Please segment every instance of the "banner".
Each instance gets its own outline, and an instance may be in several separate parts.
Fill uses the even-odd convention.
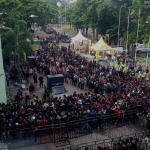
[[[32,50],[34,51],[38,51],[39,49],[39,45],[32,45]]]

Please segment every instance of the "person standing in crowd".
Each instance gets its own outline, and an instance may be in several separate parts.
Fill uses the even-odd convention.
[[[29,91],[32,96],[33,91],[34,93],[35,87],[32,83],[31,83],[29,87]]]
[[[37,81],[38,83],[37,77],[38,79],[37,74],[37,72],[34,72],[33,74],[33,78],[35,86],[37,86]]]
[[[9,72],[6,72],[5,75],[7,87],[9,87],[9,81],[10,77]]]
[[[30,93],[28,88],[26,88],[25,93],[25,103],[26,105],[31,102],[29,102],[30,97]]]
[[[31,68],[29,68],[29,73],[30,79],[32,77],[33,69]]]
[[[39,82],[40,88],[43,88],[43,84],[44,80],[42,74],[39,78]]]

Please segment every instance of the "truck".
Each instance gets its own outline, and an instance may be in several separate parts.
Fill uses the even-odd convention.
[[[62,97],[65,95],[68,96],[67,90],[66,89],[64,85],[64,76],[61,74],[57,74],[53,75],[47,75],[47,88],[46,86],[47,91],[52,95],[53,98],[59,97],[57,98]]]

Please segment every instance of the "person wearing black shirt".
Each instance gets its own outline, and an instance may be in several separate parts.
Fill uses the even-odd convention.
[[[34,91],[35,89],[35,88],[33,84],[31,83],[30,87],[29,85],[29,91],[31,95]]]
[[[40,76],[39,78],[40,88],[43,88],[43,84],[44,80],[43,82],[43,76]]]
[[[34,84],[37,86],[37,81],[38,83],[37,78],[37,74],[35,72],[33,75]]]

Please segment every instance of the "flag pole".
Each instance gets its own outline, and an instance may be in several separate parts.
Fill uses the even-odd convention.
[[[140,19],[140,9],[139,7],[139,11],[138,20],[137,31],[136,44],[135,55],[135,59],[134,59],[136,62],[137,52],[138,44],[137,46],[138,41],[139,33]]]
[[[117,51],[118,53],[118,48],[120,44],[120,27],[121,15],[122,8],[120,6],[119,13],[119,18],[118,31],[118,38],[117,47]]]
[[[126,62],[126,58],[128,47],[128,43],[129,33],[129,29],[130,17],[130,9],[129,7],[128,17],[127,30],[126,45],[126,49],[125,56],[125,64]]]

